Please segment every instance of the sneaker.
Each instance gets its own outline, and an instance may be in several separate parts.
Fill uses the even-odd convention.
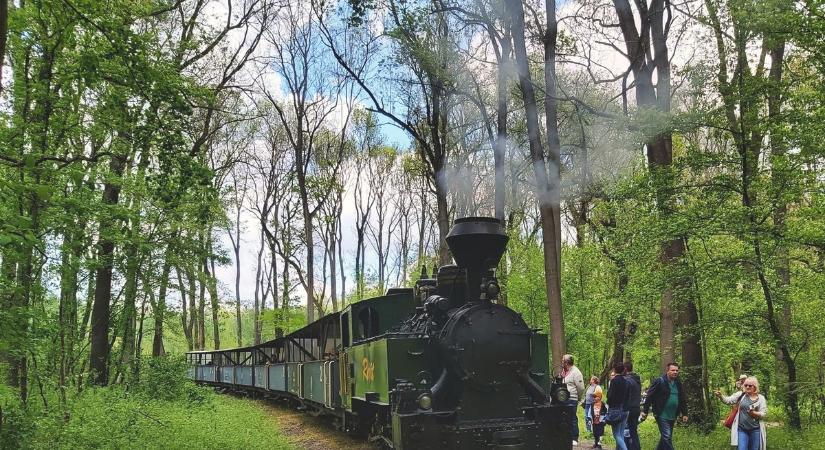
[[[572,446],[576,447],[577,446],[579,445],[578,441],[574,440],[572,442]]]

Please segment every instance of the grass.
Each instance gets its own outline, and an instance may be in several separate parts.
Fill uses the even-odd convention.
[[[805,427],[802,432],[792,430],[780,423],[773,424],[769,422],[767,430],[767,441],[768,449],[785,450],[825,450],[825,424],[811,424]],[[674,447],[678,449],[697,450],[731,450],[730,441],[730,430],[720,424],[710,434],[703,434],[695,428],[688,426],[677,425],[674,431]],[[642,449],[655,449],[659,438],[659,433],[654,419],[651,415],[645,422],[640,424],[639,432]],[[611,434],[611,428],[607,424],[602,442],[615,449],[615,443]],[[582,432],[582,438],[592,439],[585,431],[583,411],[578,411],[580,431]]]
[[[148,399],[144,396],[131,394],[118,387],[88,389],[73,400],[69,407],[69,419],[66,423],[60,415],[48,415],[35,418],[31,433],[21,448],[46,449],[258,449],[291,450],[295,448],[282,434],[271,413],[261,404],[225,395],[217,395],[204,388],[193,388],[200,391],[196,401],[183,399],[169,400]]]

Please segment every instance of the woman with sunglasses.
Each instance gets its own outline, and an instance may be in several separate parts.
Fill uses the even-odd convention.
[[[759,384],[757,379],[752,376],[745,379],[742,385],[744,394],[725,397],[717,394],[724,403],[733,404],[739,401],[739,409],[731,428],[731,445],[740,450],[766,450],[766,432],[763,418],[767,415],[767,403],[765,397],[759,393]]]

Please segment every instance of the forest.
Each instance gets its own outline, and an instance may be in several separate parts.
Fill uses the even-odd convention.
[[[530,326],[546,331],[555,372],[562,354],[573,353],[583,374],[605,376],[612,362],[631,360],[644,381],[659,375],[669,361],[679,361],[689,401],[689,432],[698,436],[716,431],[728,409],[713,397],[713,389],[731,390],[739,373],[757,375],[771,406],[771,422],[791,434],[825,432],[825,287],[825,0],[91,0],[0,0],[0,448],[38,448],[56,440],[68,448],[117,448],[120,444],[88,440],[93,433],[106,433],[105,422],[82,419],[100,405],[140,403],[135,421],[152,425],[152,400],[225,403],[173,377],[185,351],[246,346],[281,336],[346,305],[416,281],[422,272],[453,261],[444,240],[454,218],[489,215],[503,220],[511,241],[497,272],[502,288],[501,302],[522,313]]]

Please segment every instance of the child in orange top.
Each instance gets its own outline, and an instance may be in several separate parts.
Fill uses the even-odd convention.
[[[593,395],[594,399],[593,408],[593,419],[592,424],[594,436],[594,448],[601,449],[600,440],[604,433],[605,424],[603,418],[606,414],[606,410],[603,403],[603,391],[596,376],[595,379],[595,389]]]

